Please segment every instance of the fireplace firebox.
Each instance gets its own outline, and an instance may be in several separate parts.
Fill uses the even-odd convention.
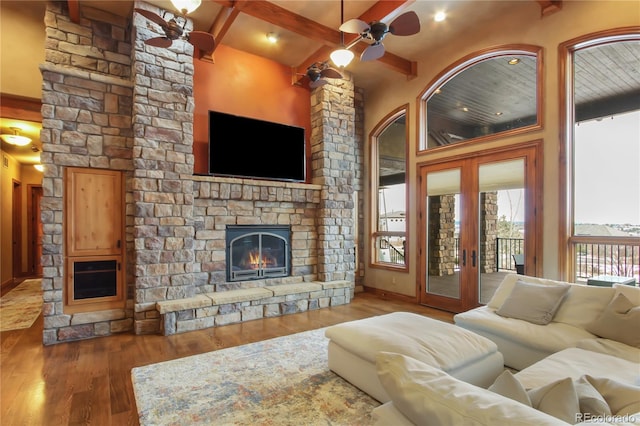
[[[226,229],[226,247],[227,281],[231,282],[289,276],[291,271],[290,252],[290,244],[291,230],[289,226],[275,225],[228,225]]]

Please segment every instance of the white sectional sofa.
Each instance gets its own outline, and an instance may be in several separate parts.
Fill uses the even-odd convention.
[[[441,369],[422,362],[405,354],[379,352],[376,361],[378,379],[391,400],[373,410],[375,425],[436,425],[449,424],[482,425],[508,424],[513,425],[620,424],[640,424],[640,296],[640,288],[618,285],[610,288],[573,284],[512,274],[506,277],[487,305],[453,316],[457,325],[492,340],[503,355],[507,369],[486,389],[455,378]]]
[[[614,297],[621,293],[625,294],[635,306],[640,306],[640,288],[616,284],[612,287],[601,287],[567,283],[539,278],[511,274],[506,276],[487,305],[454,316],[455,324],[490,339],[497,344],[499,350],[503,355],[506,366],[520,370],[552,354],[571,347],[582,347],[607,353],[640,363],[640,350],[632,346],[610,339],[603,339],[588,331]],[[546,286],[567,285],[569,288],[551,321],[545,325],[536,324],[528,321],[499,315],[498,311],[510,295],[518,281]],[[629,327],[635,327],[640,343],[640,324],[630,324]]]

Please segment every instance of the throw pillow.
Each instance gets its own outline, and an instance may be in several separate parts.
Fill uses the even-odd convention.
[[[597,378],[587,375],[586,379],[603,397],[609,406],[612,414],[620,416],[631,415],[640,411],[640,386],[636,386],[622,383],[606,378]]]
[[[504,302],[496,312],[500,316],[524,320],[535,324],[546,325],[552,320],[562,301],[570,288],[570,284],[542,285],[518,281],[510,294]]]
[[[586,328],[586,330],[598,336],[609,339],[621,342],[634,347],[640,348],[640,310],[640,306],[635,306],[624,294],[620,293],[612,300],[601,314],[591,323]]]
[[[580,410],[581,413],[591,415],[591,417],[596,416],[609,416],[613,414],[608,403],[600,392],[588,380],[587,376],[581,376],[580,378],[574,381],[579,402]]]
[[[531,401],[524,387],[513,374],[508,370],[506,370],[498,376],[494,382],[488,389],[491,391],[519,402],[528,406],[532,406]]]
[[[556,381],[538,388],[529,390],[528,394],[533,407],[539,410],[571,424],[576,423],[580,409],[577,392],[573,380],[569,377]]]
[[[434,367],[412,358],[397,353],[379,352],[376,357],[376,364],[378,376],[382,385],[397,409],[415,425],[496,425],[500,424],[519,425],[558,425],[558,419],[508,398],[459,380]]]

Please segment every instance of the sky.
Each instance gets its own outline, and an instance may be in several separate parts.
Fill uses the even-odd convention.
[[[616,224],[629,224],[640,225],[640,110],[599,120],[593,120],[581,123],[575,127],[575,219],[575,223]]]

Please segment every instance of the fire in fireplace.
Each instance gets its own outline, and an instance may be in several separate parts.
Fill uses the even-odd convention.
[[[291,231],[289,226],[273,225],[228,225],[226,229],[227,282],[251,280],[286,276],[290,275],[290,237]]]

